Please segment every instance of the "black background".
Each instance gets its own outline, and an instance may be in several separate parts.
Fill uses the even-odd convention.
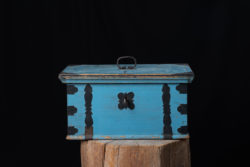
[[[166,1],[137,1],[133,0],[119,1],[76,0],[72,1],[51,0],[31,1],[10,1],[2,2],[1,8],[4,13],[2,21],[3,25],[4,47],[1,58],[1,70],[5,76],[1,78],[2,89],[1,100],[2,107],[1,112],[1,137],[4,141],[1,150],[9,159],[3,158],[11,166],[55,166],[80,167],[79,141],[65,141],[67,125],[66,110],[66,92],[65,85],[61,84],[57,77],[59,72],[69,64],[113,64],[119,56],[130,55],[135,56],[139,63],[189,63],[195,74],[195,79],[189,86],[189,123],[192,163],[193,167],[244,166],[248,163],[249,151],[249,100],[249,64],[246,59],[249,55],[249,12],[250,8],[245,1],[194,0]]]

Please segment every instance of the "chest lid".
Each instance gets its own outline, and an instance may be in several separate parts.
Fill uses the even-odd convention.
[[[165,83],[190,83],[193,79],[194,75],[191,69],[188,64],[144,64],[124,65],[120,65],[118,60],[117,65],[113,64],[114,65],[70,65],[65,68],[59,75],[59,79],[64,83]]]

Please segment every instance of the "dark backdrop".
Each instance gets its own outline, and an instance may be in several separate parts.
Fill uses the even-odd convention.
[[[2,100],[1,119],[3,124],[0,137],[5,140],[1,151],[11,159],[5,159],[12,166],[57,166],[80,167],[79,141],[65,141],[67,125],[66,112],[66,87],[58,81],[58,73],[69,64],[114,64],[118,56],[131,55],[137,58],[138,63],[189,63],[195,74],[195,79],[189,86],[189,125],[191,140],[192,167],[242,166],[248,162],[249,153],[243,151],[249,149],[249,101],[249,76],[248,61],[244,58],[249,57],[249,13],[250,7],[244,1],[196,0],[163,1],[103,0],[76,0],[72,1],[50,0],[37,1],[27,0],[25,1],[11,1],[3,2],[4,20],[2,21],[4,28],[4,59],[1,67],[4,75],[1,79],[2,89]]]

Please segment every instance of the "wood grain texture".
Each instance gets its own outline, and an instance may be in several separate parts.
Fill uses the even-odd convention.
[[[190,167],[190,161],[189,140],[188,139],[184,140],[97,140],[81,141],[81,159],[82,167]]]

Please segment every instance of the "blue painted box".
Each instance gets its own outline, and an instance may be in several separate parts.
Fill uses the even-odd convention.
[[[59,75],[60,80],[67,85],[67,103],[68,125],[68,132],[67,139],[74,140],[101,139],[176,139],[188,137],[187,118],[187,83],[191,82],[194,76],[192,71],[187,64],[140,64],[133,68],[120,69],[115,65],[72,65],[65,68]]]

